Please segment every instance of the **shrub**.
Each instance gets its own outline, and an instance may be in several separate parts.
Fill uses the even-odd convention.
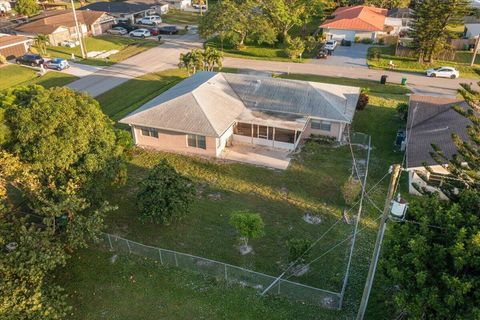
[[[140,190],[137,196],[137,204],[139,211],[141,220],[149,220],[156,223],[168,224],[175,220],[181,219],[188,211],[190,203],[193,201],[195,194],[195,189],[191,180],[179,174],[166,160],[163,160],[151,170],[147,178],[140,183]]]
[[[232,212],[230,219],[230,224],[234,226],[241,238],[244,242],[245,247],[249,246],[248,245],[248,240],[252,238],[258,238],[264,235],[264,223],[261,217],[258,213],[253,213],[249,211],[243,210]]]
[[[356,110],[361,111],[365,109],[369,102],[369,100],[368,89],[364,88],[363,88],[360,93],[356,108]]]
[[[385,44],[385,39],[383,38],[379,38],[378,40],[378,44],[383,45]]]
[[[360,41],[360,37],[359,36],[355,36],[354,41],[355,43],[359,43]]]
[[[0,65],[8,63],[7,62],[7,61],[6,57],[0,54]]]
[[[370,38],[364,38],[359,41],[363,44],[372,44],[373,42],[374,41]]]
[[[377,47],[373,47],[368,50],[368,58],[370,59],[374,59],[378,61],[380,59],[381,55],[381,49]]]
[[[291,37],[287,38],[286,43],[285,52],[290,59],[295,59],[301,57],[301,56],[305,50],[305,45],[301,38],[300,37],[294,38],[289,38]]]
[[[353,206],[355,202],[359,196],[361,192],[362,188],[360,181],[356,180],[351,176],[350,176],[344,184],[341,189],[343,198],[344,198],[345,204],[348,206]]]
[[[313,242],[309,239],[303,238],[294,238],[286,241],[286,245],[289,253],[288,258],[288,263],[292,263],[298,260],[297,264],[302,264],[309,260],[310,255],[310,251],[307,252]]]
[[[404,102],[400,103],[398,103],[396,108],[397,112],[402,120],[404,121],[407,120],[409,104]]]

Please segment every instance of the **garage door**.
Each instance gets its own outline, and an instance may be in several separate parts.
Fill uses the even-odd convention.
[[[329,31],[329,35],[330,33],[332,39],[339,40],[345,39],[353,42],[355,39],[356,32],[353,30],[344,30],[334,29],[330,29]]]

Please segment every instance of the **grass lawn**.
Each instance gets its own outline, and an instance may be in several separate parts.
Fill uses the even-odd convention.
[[[200,17],[199,13],[185,11],[177,10],[173,10],[171,9],[168,13],[161,16],[162,18],[162,22],[165,23],[169,24],[190,25],[197,25],[199,22]]]
[[[179,155],[137,149],[129,165],[128,185],[111,190],[109,201],[120,208],[107,218],[108,231],[136,241],[206,257],[274,275],[278,275],[286,265],[285,241],[293,237],[308,237],[314,240],[340,217],[343,204],[340,188],[350,173],[351,159],[348,146],[336,148],[309,142],[286,171],[277,171],[241,164],[228,164]],[[379,214],[367,202],[362,225],[367,229],[359,236],[343,310],[336,312],[301,305],[278,299],[259,299],[251,290],[236,288],[225,289],[225,285],[179,270],[157,268],[153,262],[133,257],[121,257],[114,266],[107,261],[111,255],[93,249],[79,253],[71,263],[67,273],[63,276],[78,318],[146,319],[162,314],[165,319],[207,318],[262,319],[268,313],[272,319],[329,319],[350,318],[355,314],[366,276],[376,231],[375,219]],[[394,152],[393,143],[396,131],[401,125],[394,108],[398,102],[407,100],[405,87],[393,85],[381,86],[376,82],[306,75],[291,75],[287,78],[346,84],[370,88],[370,103],[365,110],[357,113],[353,123],[354,130],[371,134],[373,147],[369,183],[370,187],[384,176],[390,164],[401,161],[402,156]],[[187,219],[166,227],[140,223],[137,218],[135,200],[138,182],[148,174],[149,169],[162,159],[167,159],[178,171],[194,180],[199,194]],[[182,71],[172,70],[135,79],[99,97],[100,104],[106,113],[116,120],[186,77]],[[348,247],[346,243],[313,264],[308,274],[292,280],[339,292],[344,271]],[[252,242],[255,253],[241,257],[236,248],[237,242],[234,229],[228,224],[229,212],[238,209],[249,209],[260,213],[266,224],[266,236]],[[313,259],[352,233],[352,226],[342,222],[327,235],[312,252]],[[375,289],[367,318],[386,319],[390,314],[383,303],[384,293],[381,287]],[[323,223],[315,226],[304,223],[301,218],[305,211],[319,212]],[[385,182],[371,196],[381,206],[385,190]]]
[[[368,58],[367,61],[369,67],[377,69],[388,69],[388,64],[391,59],[396,66],[395,71],[424,73],[427,69],[447,65],[457,68],[460,72],[460,77],[471,78],[480,78],[480,66],[478,63],[472,67],[469,65],[471,57],[471,53],[462,51],[456,53],[455,61],[436,61],[432,64],[418,62],[417,59],[413,58],[398,57],[394,55],[395,51],[395,47],[378,47],[382,52],[381,56],[379,60]],[[370,47],[369,51],[373,49]],[[477,55],[476,59],[478,59]]]
[[[37,77],[37,70],[31,68],[15,65],[8,65],[0,68],[0,90],[19,85],[38,84],[48,88],[58,86],[63,86],[77,79],[77,77],[61,72],[49,71],[42,77]]]
[[[47,50],[48,55],[52,57],[58,57],[67,59],[71,59],[72,52],[78,58],[77,62],[86,64],[103,66],[114,64],[151,48],[159,45],[159,41],[139,39],[135,39],[127,37],[110,35],[102,35],[97,37],[89,37],[85,38],[87,52],[100,51],[119,50],[119,52],[110,56],[108,60],[90,58],[82,60],[80,46],[73,48],[69,48],[61,46],[49,46]]]

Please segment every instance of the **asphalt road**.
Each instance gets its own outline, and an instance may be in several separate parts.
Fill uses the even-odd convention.
[[[460,87],[459,84],[463,82],[475,84],[478,80],[461,78],[457,79],[433,78],[429,78],[423,75],[411,73],[406,73],[391,71],[370,69],[362,67],[320,64],[311,62],[300,63],[296,63],[256,60],[226,57],[223,63],[223,67],[228,67],[242,69],[249,69],[274,73],[289,73],[312,74],[359,79],[365,79],[379,81],[382,75],[388,75],[388,82],[400,84],[403,77],[407,78],[407,85],[413,92],[422,94],[454,96]]]
[[[193,47],[201,47],[202,45],[197,34],[188,34],[176,38],[172,37],[163,44],[157,47],[148,50],[109,67],[103,68],[95,72],[85,76],[69,84],[68,87],[80,91],[86,92],[95,97],[114,88],[115,87],[131,79],[147,73],[156,72],[168,69],[177,68],[180,53],[186,52]]]

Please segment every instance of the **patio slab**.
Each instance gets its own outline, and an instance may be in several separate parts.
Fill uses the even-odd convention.
[[[291,159],[290,156],[291,151],[287,150],[270,148],[263,146],[255,145],[235,144],[234,146],[226,147],[220,156],[220,158],[227,160],[251,164],[271,168],[284,170],[288,168]]]

